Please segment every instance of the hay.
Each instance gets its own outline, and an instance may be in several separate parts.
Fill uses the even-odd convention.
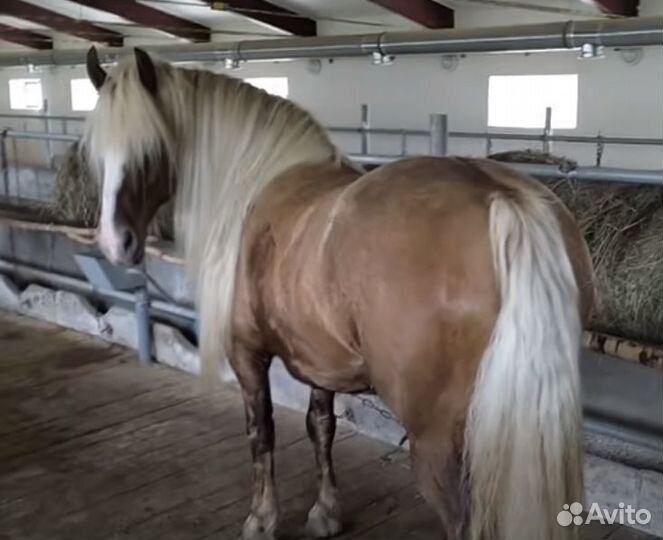
[[[71,145],[63,157],[63,162],[57,172],[55,182],[55,211],[57,216],[66,222],[75,222],[86,227],[95,227],[100,210],[98,185],[92,178],[83,150],[77,142]]]
[[[55,198],[55,213],[63,221],[77,223],[85,227],[96,227],[99,219],[100,205],[98,184],[92,176],[91,171],[87,163],[87,157],[84,149],[76,141],[67,151],[63,157],[63,162],[56,175]],[[148,229],[148,234],[161,240],[173,240],[174,236],[173,225],[173,208],[171,202],[161,207],[155,216]]]
[[[590,328],[595,331],[655,343],[663,343],[663,187],[623,184],[580,183],[568,180],[545,182],[556,193],[575,216],[589,247],[594,265],[597,294],[595,309]],[[566,160],[540,154],[539,161],[533,161],[536,152],[512,152],[489,156],[502,161],[540,163],[560,163]]]

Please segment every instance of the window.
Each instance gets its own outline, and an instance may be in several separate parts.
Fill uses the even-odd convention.
[[[495,76],[489,77],[488,123],[490,127],[531,128],[545,128],[545,112],[547,107],[552,107],[552,127],[559,129],[573,129],[577,128],[578,74],[561,74],[557,75]]]
[[[37,78],[30,78],[26,79],[9,79],[10,108],[14,110],[41,110],[43,107],[43,102],[41,80]]]
[[[272,94],[283,98],[287,98],[289,93],[288,78],[286,77],[258,77],[254,78],[246,78],[244,81],[258,88],[260,88]]]
[[[88,78],[80,78],[78,79],[72,79],[70,83],[71,99],[71,107],[73,111],[90,111],[94,109],[98,98],[98,93]]]

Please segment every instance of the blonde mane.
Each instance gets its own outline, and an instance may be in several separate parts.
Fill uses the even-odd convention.
[[[230,332],[236,268],[240,253],[244,222],[252,204],[262,189],[281,173],[297,164],[342,159],[325,131],[308,113],[289,101],[276,97],[234,78],[202,70],[178,68],[156,61],[158,87],[156,100],[142,87],[134,60],[118,64],[102,88],[98,105],[90,120],[85,140],[93,163],[98,163],[111,151],[122,156],[126,164],[141,163],[145,156],[166,150],[177,179],[175,207],[176,240],[184,253],[188,270],[196,285],[196,299],[201,325],[200,347],[204,370],[217,366],[224,354],[230,355]]]

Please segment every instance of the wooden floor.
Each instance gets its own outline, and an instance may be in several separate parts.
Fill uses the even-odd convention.
[[[237,539],[249,504],[250,464],[240,397],[234,390],[204,392],[194,378],[162,367],[138,368],[133,352],[41,323],[0,313],[0,539],[24,540],[165,539]],[[417,494],[412,482],[407,457],[403,452],[355,434],[347,426],[340,426],[334,451],[347,521],[347,532],[341,538],[386,539],[439,539],[436,519]],[[304,538],[303,522],[315,495],[315,468],[302,414],[277,408],[277,469],[284,538]],[[586,540],[652,538],[618,526],[583,530]]]

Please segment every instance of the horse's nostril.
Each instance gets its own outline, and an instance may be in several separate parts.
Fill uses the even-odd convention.
[[[124,253],[129,252],[133,245],[134,241],[134,237],[133,233],[129,230],[128,229],[124,231],[122,240],[123,250],[126,252]]]

